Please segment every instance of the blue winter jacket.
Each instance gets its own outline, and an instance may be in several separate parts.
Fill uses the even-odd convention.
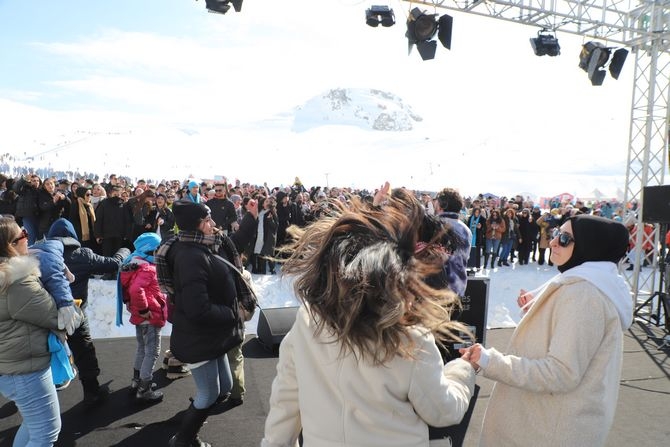
[[[39,260],[40,268],[41,281],[46,290],[51,294],[55,301],[57,308],[72,306],[74,301],[69,282],[64,272],[65,266],[63,255],[65,250],[62,242],[54,240],[40,240],[29,248],[29,252]]]

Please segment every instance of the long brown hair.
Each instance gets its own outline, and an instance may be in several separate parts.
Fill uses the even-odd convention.
[[[422,205],[410,194],[394,192],[383,207],[373,207],[353,196],[346,205],[336,200],[331,202],[331,213],[321,218],[305,229],[293,246],[291,255],[282,268],[283,273],[295,276],[294,288],[297,296],[306,304],[317,326],[316,334],[325,331],[341,344],[341,354],[352,353],[371,360],[378,365],[386,363],[397,355],[413,358],[414,347],[410,341],[409,325],[418,325],[433,333],[441,340],[460,340],[455,331],[469,332],[462,324],[450,321],[451,309],[458,304],[458,297],[448,289],[436,290],[427,285],[424,279],[441,268],[432,257],[423,258],[415,255],[415,248],[424,213]]]
[[[0,219],[0,258],[7,258],[17,256],[19,255],[15,247],[12,243],[16,237],[17,232],[20,228],[13,217],[8,217],[2,216]]]

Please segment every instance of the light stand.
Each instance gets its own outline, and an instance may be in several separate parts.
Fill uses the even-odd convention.
[[[668,286],[666,283],[666,243],[665,236],[668,230],[668,223],[660,223],[661,244],[661,248],[658,265],[660,272],[659,285],[657,290],[644,302],[635,308],[634,316],[644,321],[657,326],[661,326],[661,315],[664,314],[664,328],[667,333],[670,333],[670,318],[669,314],[670,308],[670,304]],[[670,336],[667,336],[662,339],[664,343],[658,348],[662,349],[670,345]],[[645,309],[653,310],[654,298],[658,299],[655,313],[649,312],[640,312]]]

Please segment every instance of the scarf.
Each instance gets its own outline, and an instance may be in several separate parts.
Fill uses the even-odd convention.
[[[476,217],[473,216],[470,221],[470,227],[469,225],[472,234],[471,245],[473,248],[476,244],[477,236],[477,226],[481,217],[481,215]]]
[[[90,228],[89,223],[89,214],[90,216],[90,225],[94,224],[95,220],[95,216],[94,211],[91,204],[85,202],[83,198],[79,197],[77,198],[78,204],[78,212],[81,225],[81,241],[87,241],[91,240]]]
[[[547,288],[549,284],[557,282],[560,283],[562,279],[575,277],[583,279],[591,283],[605,295],[614,305],[619,315],[621,327],[623,331],[627,330],[631,325],[633,320],[633,304],[630,295],[630,291],[629,287],[621,275],[618,274],[617,265],[612,262],[606,261],[594,261],[592,262],[585,262],[553,277],[548,281],[536,289],[530,292],[534,298],[526,304],[525,308],[529,309],[532,304],[534,304]]]
[[[257,230],[257,235],[255,244],[254,249],[254,254],[260,254],[262,250],[264,243],[264,217],[267,211],[268,210],[264,210],[259,213],[258,219]]]
[[[167,259],[168,254],[172,246],[176,242],[192,242],[202,244],[206,246],[215,254],[220,254],[232,262],[241,272],[242,268],[241,259],[233,242],[230,238],[221,232],[216,233],[212,235],[205,235],[199,231],[180,231],[177,235],[173,236],[162,243],[154,255],[154,259],[157,271],[157,277],[159,285],[164,293],[168,296],[169,301],[173,303],[175,293],[172,268]]]

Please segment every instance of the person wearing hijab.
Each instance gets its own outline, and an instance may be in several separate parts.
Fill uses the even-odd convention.
[[[517,302],[526,312],[513,334],[506,354],[477,344],[461,351],[463,357],[482,371],[484,376],[497,382],[491,396],[483,424],[480,446],[514,445],[519,446],[604,446],[612,424],[617,402],[622,363],[623,333],[632,324],[633,304],[627,283],[618,273],[617,263],[625,256],[628,244],[628,232],[622,224],[609,219],[588,215],[577,215],[568,218],[554,233],[551,242],[551,259],[561,273],[531,293],[522,290]]]

